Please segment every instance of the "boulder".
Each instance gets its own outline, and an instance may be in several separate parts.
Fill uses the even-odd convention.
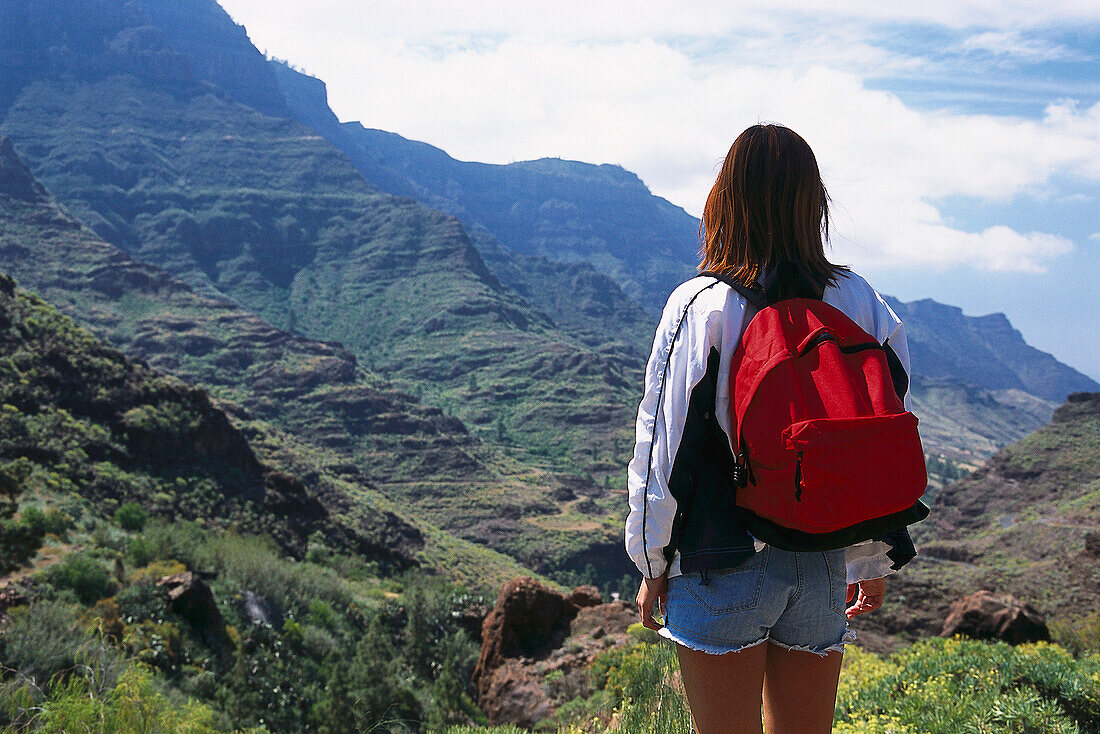
[[[579,608],[594,606],[602,604],[602,598],[598,588],[591,585],[584,585],[574,589],[569,598],[570,602]]]
[[[481,628],[482,649],[473,677],[479,703],[492,725],[511,724],[529,728],[552,715],[555,707],[568,699],[549,689],[543,682],[548,672],[560,671],[560,678],[577,675],[587,684],[585,669],[599,652],[627,641],[626,628],[638,619],[636,608],[623,602],[602,603],[596,587],[580,587],[566,597],[526,576],[506,582],[501,588],[494,608],[485,618]]]
[[[999,596],[987,590],[980,590],[952,604],[941,634],[945,637],[963,635],[976,639],[994,639],[1016,644],[1051,639],[1043,615],[1034,608],[1010,595]]]
[[[549,717],[553,712],[553,707],[549,697],[538,678],[532,675],[521,665],[514,661],[507,661],[494,671],[492,675],[486,679],[487,685],[483,695],[478,697],[484,700],[482,707],[492,724],[508,723],[527,728],[532,728],[540,721]]]
[[[165,591],[171,608],[174,612],[187,621],[207,644],[219,649],[228,643],[224,621],[210,588],[200,577],[189,571],[163,577],[158,582],[157,586]]]
[[[283,617],[280,609],[272,602],[261,595],[250,590],[245,590],[240,597],[240,609],[245,619],[254,624],[276,627],[281,627],[283,623]]]
[[[501,588],[494,608],[485,619],[482,626],[482,649],[472,679],[480,692],[488,690],[487,674],[499,667],[509,658],[542,657],[563,640],[568,631],[569,622],[578,609],[561,595],[528,577],[520,577],[507,582]]]

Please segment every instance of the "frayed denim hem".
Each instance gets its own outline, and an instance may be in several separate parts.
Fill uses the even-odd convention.
[[[769,640],[767,636],[753,642],[732,647],[725,645],[694,641],[683,637],[670,630],[668,626],[664,626],[657,633],[662,637],[686,648],[712,655],[722,655],[730,653],[734,653],[757,646]]]
[[[787,650],[802,652],[808,652],[823,657],[827,656],[829,652],[838,651],[843,653],[846,645],[856,642],[857,637],[856,633],[850,629],[846,629],[841,639],[834,644],[822,647],[795,645],[788,645],[773,638],[767,638],[770,643]]]

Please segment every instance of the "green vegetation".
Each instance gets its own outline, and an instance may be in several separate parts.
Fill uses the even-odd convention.
[[[142,531],[147,520],[147,514],[140,504],[133,502],[127,502],[120,506],[115,512],[114,519],[122,529],[129,531]]]
[[[464,610],[485,600],[423,573],[383,578],[361,560],[312,543],[311,562],[286,559],[269,539],[208,531],[190,523],[165,524],[154,519],[142,533],[129,535],[121,529],[79,538],[89,545],[83,553],[71,553],[28,580],[29,605],[14,608],[0,638],[0,726],[31,726],[32,731],[61,731],[103,720],[103,732],[152,731],[234,731],[262,727],[273,732],[419,731],[484,720],[472,700],[468,684],[478,648],[459,621]],[[187,569],[208,577],[218,616],[200,618],[173,604],[157,584],[159,578]],[[102,562],[117,557],[122,579],[111,579]],[[131,718],[144,711],[152,723],[142,730]],[[143,549],[116,556],[122,540],[127,549]]]
[[[956,734],[963,732],[994,734],[1019,734],[1023,732],[1081,734],[1100,729],[1100,655],[1076,658],[1049,642],[1017,646],[959,639],[929,639],[905,648],[886,659],[851,646],[845,654],[834,720],[834,731],[840,734]],[[688,734],[691,725],[677,681],[675,655],[668,643],[642,643],[606,652],[596,659],[590,671],[597,692],[587,701],[578,701],[569,711],[583,714],[579,718],[539,728],[564,734],[601,734],[645,732],[652,734]],[[449,729],[447,734],[515,734],[512,727],[480,728],[467,726]]]

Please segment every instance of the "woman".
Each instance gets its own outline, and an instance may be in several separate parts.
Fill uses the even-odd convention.
[[[902,323],[875,290],[846,267],[830,264],[823,251],[829,234],[827,196],[814,155],[802,137],[779,125],[754,125],[734,141],[704,208],[701,274],[678,287],[669,298],[656,333],[638,416],[636,450],[629,469],[630,512],[626,525],[626,548],[644,577],[637,598],[644,624],[675,642],[695,729],[702,734],[761,732],[761,708],[768,734],[812,734],[830,731],[843,646],[852,639],[846,619],[882,606],[886,576],[916,555],[905,529],[847,548],[823,552],[792,553],[754,540],[733,500],[729,477],[735,463],[730,445],[730,361],[744,327],[755,311],[731,282],[752,288],[793,263],[802,282],[874,337],[890,352],[899,394],[907,391],[909,359]],[[654,603],[664,615],[664,627],[653,618]]]

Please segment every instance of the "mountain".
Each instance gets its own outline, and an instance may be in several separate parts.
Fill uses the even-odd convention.
[[[436,147],[355,123],[340,124],[329,108],[324,84],[279,62],[271,62],[288,105],[295,117],[324,136],[350,159],[367,180],[385,190],[416,199],[461,219],[473,231],[486,231],[505,247],[520,254],[542,256],[557,262],[588,262],[612,278],[626,294],[653,312],[661,308],[668,293],[693,272],[698,253],[698,221],[668,201],[653,195],[637,176],[617,165],[597,165],[551,158],[500,165],[458,161]]]
[[[523,569],[510,558],[472,544],[531,546],[545,537],[538,527],[517,518],[556,512],[548,497],[556,483],[542,476],[542,484],[484,452],[458,421],[424,404],[359,366],[354,357],[341,347],[281,331],[223,297],[203,296],[158,268],[137,261],[104,242],[62,210],[34,178],[7,141],[0,141],[0,266],[69,315],[128,354],[210,391],[264,462],[302,479],[328,512],[352,527],[361,527],[395,547],[402,546],[400,527],[412,526],[424,540],[415,560],[475,586],[510,577]],[[398,503],[378,490],[388,477],[423,476],[419,501]],[[492,491],[500,503],[496,508],[470,501],[479,492]],[[431,519],[441,519],[470,540],[464,540],[438,527]],[[454,501],[463,503],[464,512],[446,511]],[[500,504],[512,508],[508,517],[499,517]],[[452,479],[457,474],[466,478],[461,485]],[[493,533],[477,524],[492,523]],[[438,505],[438,512],[420,511]]]
[[[585,261],[640,299],[652,324],[670,288],[695,270],[699,222],[679,210],[667,228],[668,203],[649,194],[636,178],[613,167],[554,160],[532,161],[501,166],[457,161],[435,147],[354,123],[341,124],[328,106],[325,84],[275,60],[272,64],[291,114],[342,150],[371,183],[389,192],[412,197],[458,216],[468,226],[485,259],[504,281],[526,295],[531,288],[511,282],[505,274],[526,269],[509,267],[508,259],[533,251],[557,261]],[[926,446],[935,459],[935,484],[975,466],[1001,446],[1018,439],[1042,425],[1069,392],[1100,389],[1096,382],[1028,345],[1002,314],[966,318],[960,309],[926,300],[910,303],[887,299],[907,324],[914,372],[914,405],[923,422]],[[613,223],[605,235],[577,235],[581,220],[593,231]],[[539,302],[539,308],[558,318],[557,305]],[[608,212],[630,212],[623,220],[606,218]],[[665,258],[655,267],[653,257]],[[608,302],[623,303],[613,295]],[[630,333],[645,332],[640,325]]]
[[[994,390],[1021,390],[1050,401],[1062,402],[1069,393],[1100,390],[1100,384],[1043,352],[1028,345],[1004,314],[998,313],[977,317],[964,316],[960,308],[943,304],[927,299],[906,303],[888,297],[887,301],[906,325],[914,372],[925,378],[937,380],[954,380]]]
[[[209,293],[222,293],[279,327],[344,344],[366,365],[421,391],[425,399],[478,427],[484,439],[505,435],[506,442],[562,465],[604,473],[629,440],[630,408],[642,361],[638,348],[608,349],[606,341],[592,348],[558,327],[490,271],[458,221],[416,203],[373,191],[344,156],[309,130],[288,119],[261,114],[197,74],[220,80],[207,64],[206,47],[174,46],[180,15],[133,3],[109,7],[94,30],[105,48],[115,49],[114,39],[141,27],[142,44],[125,45],[135,71],[147,55],[180,54],[186,75],[118,74],[108,63],[99,64],[91,40],[80,65],[105,72],[73,78],[62,69],[45,68],[23,86],[0,124],[37,176],[61,202],[105,240]],[[171,3],[178,10],[192,7],[201,27],[216,4],[195,1]],[[39,48],[60,42],[45,30]],[[221,24],[233,26],[220,8]]]
[[[3,461],[28,461],[28,481],[85,496],[105,515],[124,502],[137,502],[150,508],[152,514],[207,522],[271,536],[286,550],[301,557],[309,535],[319,531],[336,546],[370,558],[408,567],[424,543],[420,531],[391,513],[382,513],[371,522],[349,522],[323,503],[298,476],[261,461],[247,438],[202,390],[163,375],[105,345],[32,294],[16,291],[14,279],[0,274],[0,351],[4,356],[0,377],[0,401],[3,405],[0,452]]]
[[[914,537],[921,555],[892,582],[890,595],[898,601],[866,619],[867,629],[913,637],[939,633],[949,603],[979,588],[1010,593],[1034,605],[1054,619],[1072,624],[1095,609],[1100,589],[1100,393],[1074,393],[1055,412],[1050,422],[1025,438],[996,452],[979,470],[937,492],[928,519],[914,527]]]
[[[696,221],[649,193],[636,177],[617,168],[546,160],[500,167],[457,162],[432,147],[338,123],[327,106],[322,83],[264,59],[213,0],[47,3],[18,0],[4,5],[0,74],[0,126],[39,179],[95,236],[68,220],[56,228],[17,217],[8,237],[8,266],[23,281],[126,350],[209,389],[247,412],[333,454],[327,463],[441,527],[545,569],[593,564],[610,574],[630,570],[618,549],[622,499],[614,496],[629,449],[641,372],[663,286],[692,271]],[[938,476],[946,481],[1047,419],[1054,405],[1035,393],[1044,365],[1024,381],[1021,364],[1003,364],[1019,380],[995,380],[957,360],[933,377],[914,376],[914,393]],[[912,315],[914,361],[921,362],[920,315]],[[66,262],[69,236],[79,239],[77,265]],[[423,202],[449,207],[458,218],[428,208]],[[536,238],[517,244],[509,239],[517,231]],[[88,278],[104,257],[111,267]]]

